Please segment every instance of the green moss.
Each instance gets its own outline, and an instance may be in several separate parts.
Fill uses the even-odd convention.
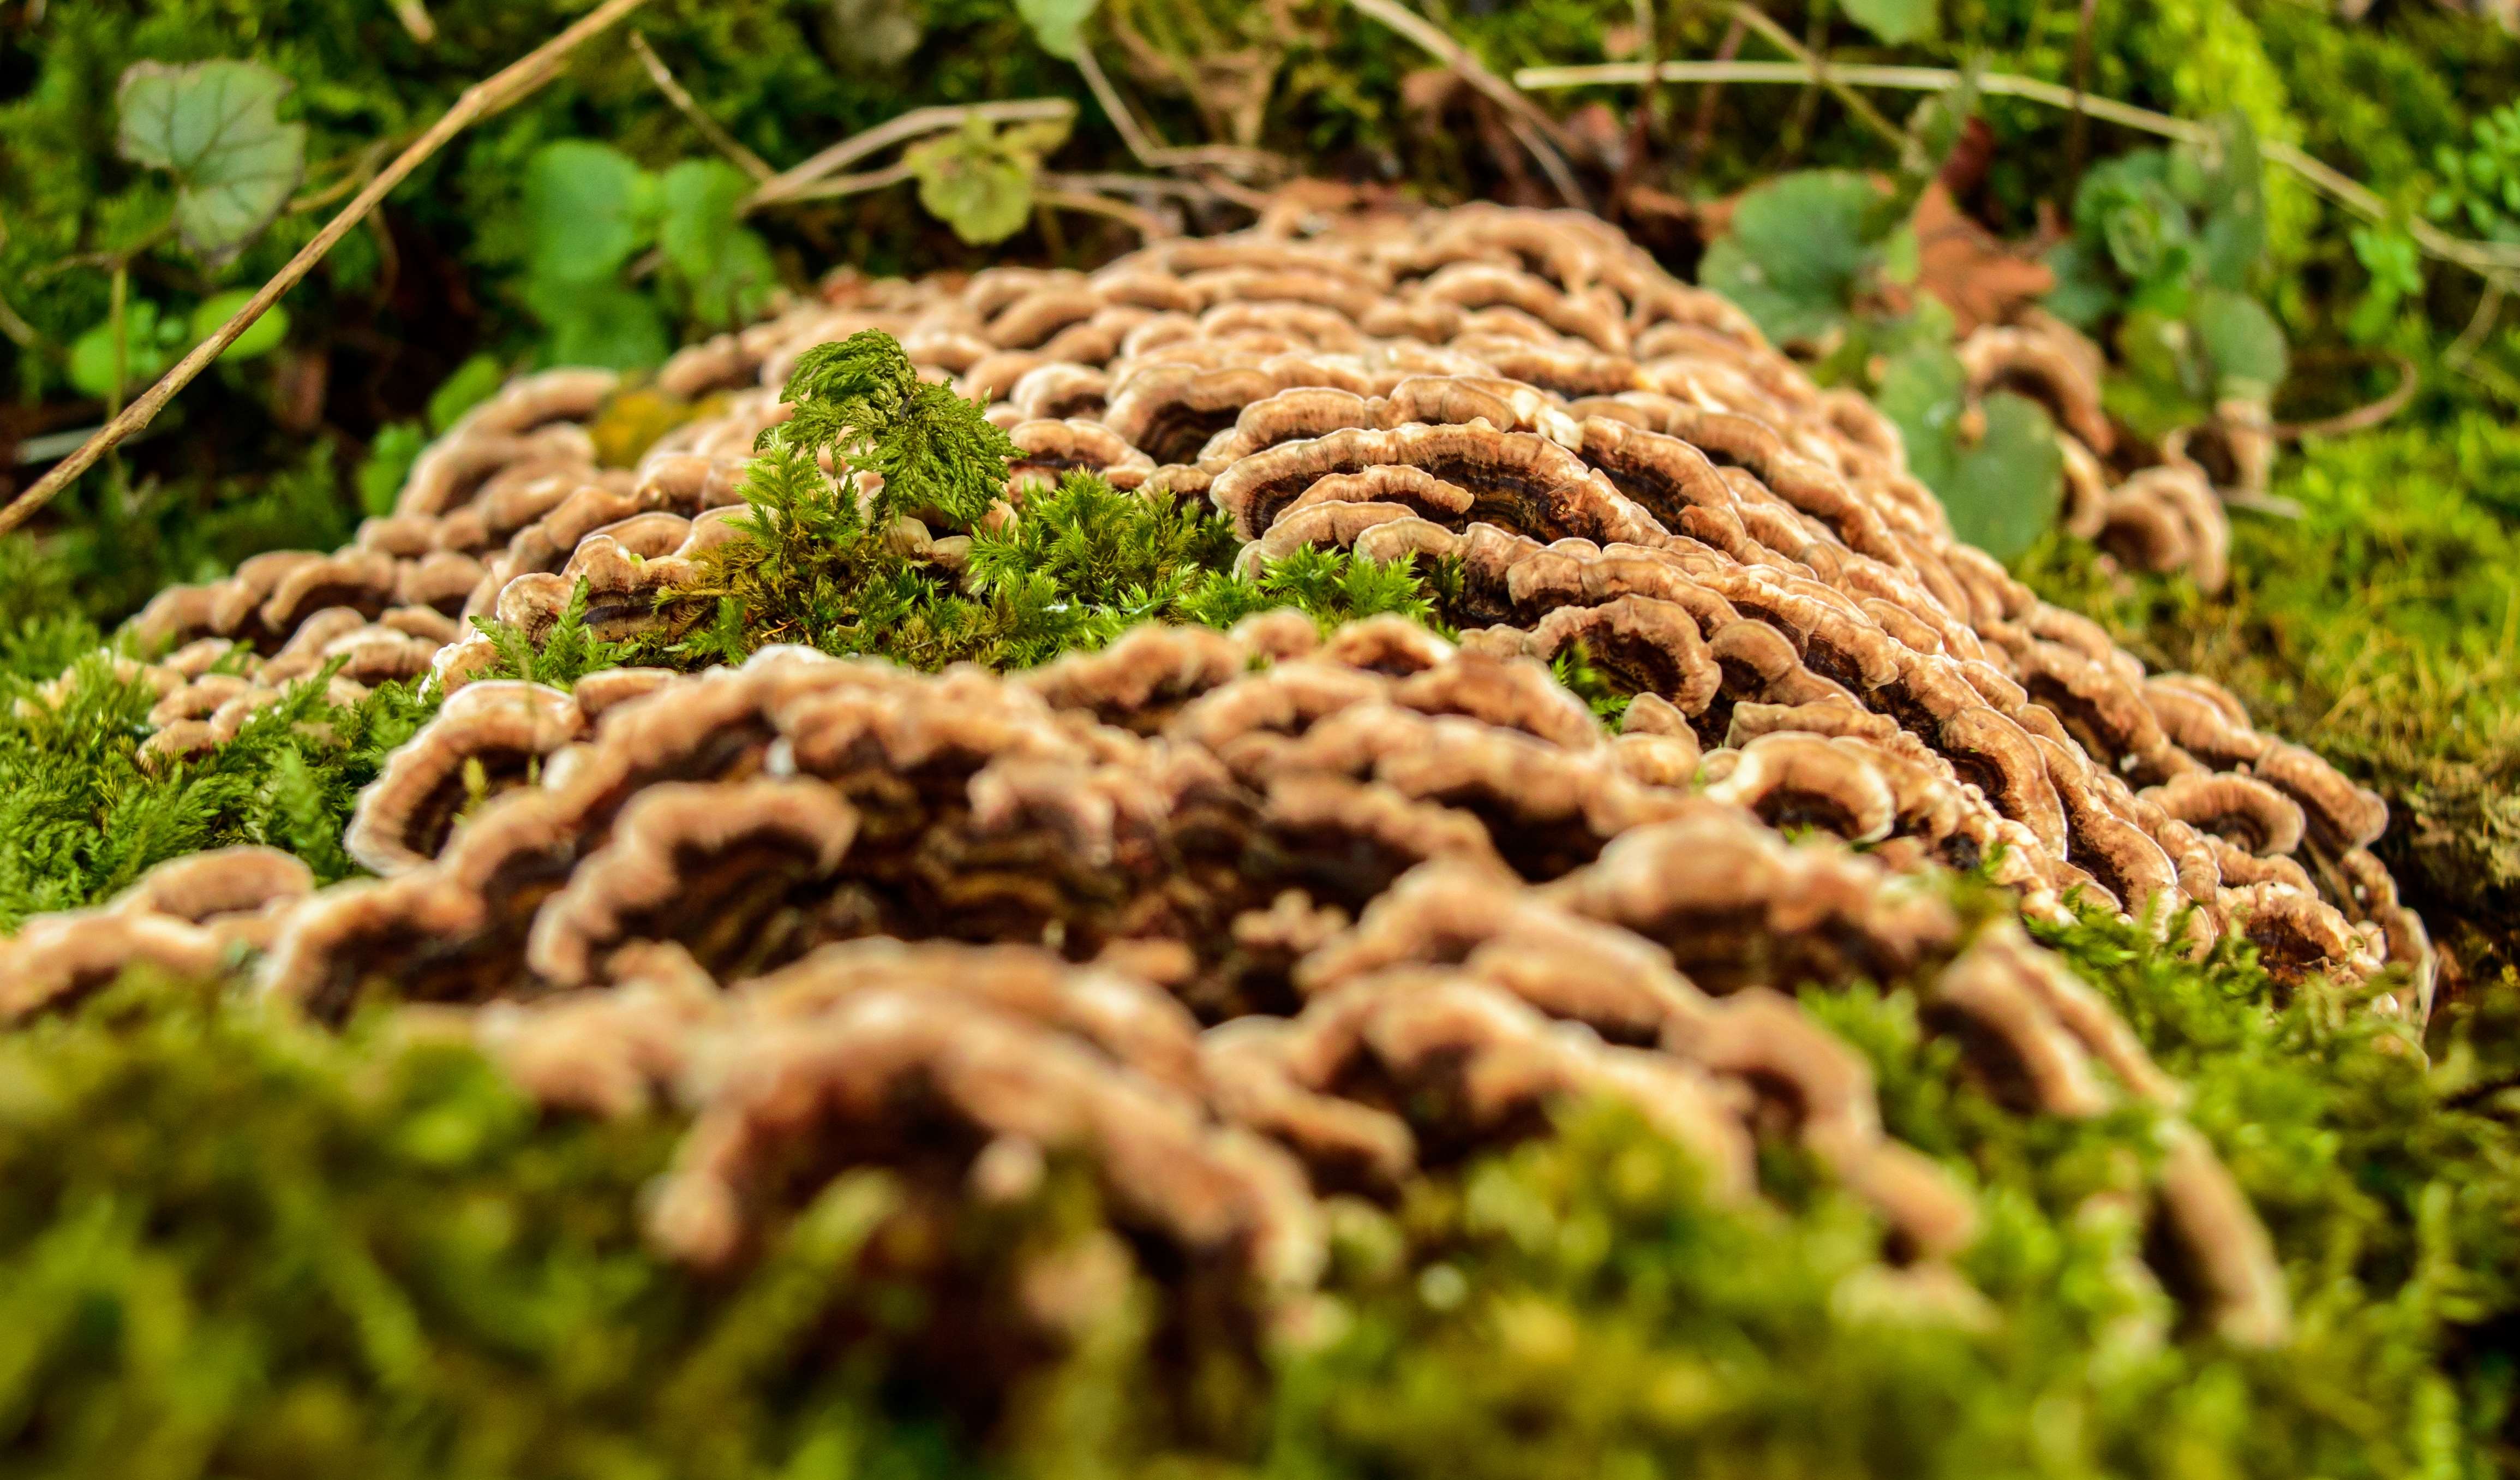
[[[995,1363],[899,1263],[937,1236],[907,1187],[849,1178],[772,1226],[763,1253],[722,1276],[660,1261],[641,1240],[636,1210],[683,1128],[669,1115],[604,1122],[537,1113],[470,1050],[398,1036],[377,1017],[338,1038],[180,991],[133,984],[0,1042],[1,1306],[0,1454],[27,1472],[257,1475],[832,1473],[842,1460],[878,1470],[1366,1478],[1449,1474],[2485,1476],[2513,1461],[2508,1330],[2520,1304],[2520,1189],[2511,1022],[2467,1023],[2429,1071],[2399,1031],[2320,992],[2276,1010],[2245,949],[2183,962],[2137,929],[2096,917],[2050,936],[2193,1090],[2189,1112],[2264,1210],[2294,1290],[2299,1333],[2284,1349],[2250,1354],[2187,1327],[2141,1267],[2140,1168],[2155,1156],[2154,1117],[2131,1110],[2081,1125],[2017,1117],[1969,1076],[1904,988],[1807,990],[1803,1000],[1871,1061],[1888,1126],[1977,1187],[1987,1231],[1960,1263],[1986,1303],[1884,1276],[1877,1218],[1783,1153],[1769,1158],[1775,1203],[1729,1207],[1706,1196],[1690,1159],[1622,1110],[1571,1106],[1554,1135],[1472,1157],[1387,1208],[1335,1202],[1326,1293],[1284,1327],[1260,1369],[1223,1329],[1165,1325],[1148,1289],[995,1402],[939,1412],[905,1396],[920,1386],[967,1397]],[[944,1256],[986,1306],[1020,1251],[1056,1248],[1099,1221],[1089,1188],[1063,1172],[1029,1205],[972,1220]],[[963,1384],[936,1389],[933,1364],[959,1351]]]
[[[173,856],[235,843],[263,843],[296,852],[328,880],[355,871],[338,843],[358,790],[375,776],[385,753],[415,732],[435,707],[404,684],[387,684],[348,707],[326,701],[322,676],[301,682],[248,719],[234,740],[192,761],[144,764],[139,754],[154,694],[144,684],[115,677],[109,654],[94,652],[77,664],[57,705],[43,702],[24,679],[6,679],[0,714],[0,927],[12,930],[29,914],[84,906],[121,888],[151,866]]]

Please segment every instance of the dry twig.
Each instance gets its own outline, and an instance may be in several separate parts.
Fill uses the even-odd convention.
[[[1629,63],[1523,69],[1515,74],[1515,85],[1533,91],[1602,85],[1640,85],[1660,80],[1801,85],[1811,80],[1814,69],[1846,86],[1939,92],[1959,84],[1963,75],[1955,69],[1923,67],[1829,64],[1815,58],[1810,62],[1665,62],[1654,68]],[[2211,126],[2013,73],[1982,73],[1975,78],[1981,94],[2015,97],[2063,110],[2081,109],[2093,118],[2175,140],[2212,146],[2218,137]],[[2378,223],[2392,219],[2389,203],[2366,187],[2291,144],[2261,140],[2261,156],[2288,169],[2352,212]],[[2459,265],[2508,286],[2520,271],[2520,245],[2487,243],[2456,237],[2422,219],[2411,219],[2403,224],[2424,254]]]
[[[334,247],[423,162],[465,128],[528,94],[550,78],[571,52],[638,8],[646,0],[608,0],[511,66],[467,89],[434,124],[363,188],[330,222],[214,334],[196,347],[149,390],[71,455],[0,510],[0,534],[19,527],[117,444],[142,428],[315,266]]]
[[[1437,25],[1393,0],[1347,0],[1354,9],[1401,34],[1451,68],[1458,75],[1501,108],[1516,133],[1567,204],[1585,208],[1589,203],[1564,155],[1578,146],[1561,124],[1486,68],[1468,49]]]
[[[1163,142],[1136,115],[1103,71],[1090,46],[1080,46],[1074,64],[1134,157],[1148,169],[1208,167],[1249,177],[1285,177],[1296,172],[1289,162],[1272,152],[1230,145],[1176,147]]]
[[[777,172],[759,156],[745,147],[713,118],[680,83],[639,29],[630,30],[628,41],[658,89],[709,143],[757,181],[767,181]]]
[[[747,214],[769,205],[844,193],[822,190],[834,172],[891,146],[937,132],[962,127],[974,118],[993,123],[1023,122],[1073,118],[1076,105],[1067,99],[1044,98],[961,106],[939,106],[917,109],[835,143],[803,162],[765,180],[743,204],[741,212]]]

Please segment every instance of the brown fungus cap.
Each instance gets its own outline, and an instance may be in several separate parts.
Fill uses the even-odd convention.
[[[504,787],[524,784],[535,763],[582,734],[586,719],[566,692],[532,683],[498,679],[472,683],[447,699],[435,720],[388,757],[377,779],[361,792],[342,842],[353,859],[379,874],[391,875],[417,867],[436,856],[454,832],[460,814]]]

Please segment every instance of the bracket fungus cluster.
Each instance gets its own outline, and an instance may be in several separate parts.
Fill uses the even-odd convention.
[[[717,403],[623,469],[599,467],[586,427],[615,384],[583,370],[522,379],[449,431],[349,550],[258,557],[225,581],[166,592],[137,620],[171,656],[142,670],[162,695],[153,748],[171,757],[215,744],[284,684],[341,661],[337,685],[431,673],[452,697],[363,796],[345,845],[377,876],[317,891],[256,854],[184,859],[103,911],[39,921],[0,950],[13,1014],[64,1001],[128,963],[245,974],[271,1000],[336,1022],[372,997],[441,1005],[550,1104],[603,1114],[677,1098],[696,1121],[652,1222],[661,1244],[702,1265],[736,1257],[797,1165],[914,1164],[982,1197],[1058,1153],[1088,1162],[1129,1230],[1279,1300],[1308,1284],[1322,1260],[1320,1197],[1392,1195],[1418,1171],[1530,1130],[1569,1092],[1618,1098],[1696,1151],[1719,1194],[1757,1200],[1762,1138],[1788,1138],[1885,1217],[1885,1258],[1930,1281],[1977,1227],[1967,1188],[1883,1131],[1865,1061],[1782,994],[1808,982],[1911,982],[1988,1086],[2024,1115],[2081,1118],[2138,1104],[2165,1128],[2150,1185],[2166,1280],[2235,1339],[2274,1341],[2287,1319],[2265,1231],[2123,1022],[2015,925],[1966,926],[1929,867],[1983,868],[2034,916],[2061,917],[2072,896],[2255,941],[2280,978],[2409,968],[2402,1013],[2428,1010],[2429,947],[2369,850],[2386,809],[2309,752],[2256,731],[2231,696],[2198,678],[2157,674],[1956,540],[1890,426],[1859,396],[1820,390],[1724,300],[1674,281],[1609,227],[1584,216],[1474,207],[1414,213],[1271,213],[1249,234],[1153,245],[1094,273],[993,268],[958,282],[864,283],[674,357],[659,389]],[[1019,447],[996,520],[1068,468],[1144,498],[1202,500],[1231,519],[1252,564],[1312,544],[1437,569],[1452,639],[1391,618],[1322,633],[1290,612],[1217,630],[1152,626],[1019,675],[917,672],[784,647],[698,676],[615,669],[560,689],[478,678],[490,649],[462,621],[491,615],[537,635],[584,581],[596,630],[628,635],[730,525],[756,435],[784,417],[776,389],[804,348],[869,327],[894,333],[922,372],[983,401]],[[2208,561],[2210,493],[2173,466],[2096,527]],[[2047,378],[2072,435],[2096,438],[2070,357],[2027,342],[1974,347],[1983,383]],[[1551,677],[1546,661],[1575,651],[1635,696],[1615,733]],[[952,575],[968,532],[908,519],[900,547]]]
[[[287,896],[243,970],[266,999],[335,1022],[378,995],[457,1013],[527,1088],[556,1106],[609,1114],[679,1096],[696,1121],[652,1225],[660,1245],[704,1265],[737,1256],[803,1143],[828,1144],[832,1164],[883,1163],[977,1185],[1046,1153],[1083,1157],[1130,1231],[1244,1283],[1264,1305],[1303,1289],[1321,1264],[1321,1196],[1395,1196],[1417,1173],[1543,1126],[1548,1105],[1575,1093],[1619,1099],[1698,1154],[1719,1196],[1757,1199],[1760,1139],[1783,1136],[1883,1214],[1886,1259],[1939,1289],[1979,1223],[1967,1188],[1883,1130],[1865,1061],[1774,987],[1863,978],[1917,982],[1994,1092],[2028,1116],[2092,1117],[2132,1100],[2177,1124],[2178,1092],[2100,999],[2009,924],[1969,929],[1932,882],[1826,840],[1789,844],[1758,807],[1810,790],[1809,811],[1844,805],[1824,763],[1840,740],[1774,729],[1734,751],[1721,796],[1691,786],[1700,761],[1686,727],[1609,734],[1531,658],[1464,650],[1394,618],[1317,634],[1309,620],[1273,613],[1228,633],[1157,626],[1012,678],[967,667],[933,676],[788,648],[698,675],[601,672],[572,692],[476,683],[393,759],[363,804],[353,842],[382,876]],[[2171,1287],[2201,1292],[2202,1316],[2238,1339],[2274,1340],[2287,1320],[2263,1231],[2202,1143],[2155,1180]],[[95,980],[106,956],[159,961],[138,925],[248,901],[197,902],[182,881],[231,860],[204,854],[147,878],[49,1000]],[[1857,757],[1883,827],[1899,826],[1901,797]],[[450,824],[449,776],[473,777]]]
[[[2062,456],[2063,497],[2058,523],[2067,532],[2096,541],[2124,563],[2146,572],[2187,572],[2205,591],[2219,590],[2228,578],[2229,523],[2217,489],[2228,486],[2243,495],[2264,494],[2273,447],[2264,406],[2226,403],[2210,427],[2175,432],[2156,444],[2143,442],[2114,423],[2101,405],[2102,353],[2095,344],[2044,310],[2030,310],[2019,323],[1977,327],[1958,347],[1972,396],[2003,390],[2024,394],[2049,411]]]

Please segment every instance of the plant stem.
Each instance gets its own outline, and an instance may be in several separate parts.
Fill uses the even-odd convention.
[[[815,189],[836,171],[888,147],[939,131],[962,127],[971,118],[997,123],[1073,118],[1077,106],[1064,98],[1045,98],[962,106],[941,106],[917,109],[835,143],[798,164],[766,179],[743,204],[740,213],[747,214],[769,205],[792,200],[817,198]]]
[[[1784,84],[1807,83],[1813,68],[1805,63],[1711,62],[1666,62],[1653,69],[1627,63],[1523,69],[1515,74],[1514,85],[1533,91],[1589,86],[1637,85],[1663,80]],[[2295,146],[2277,141],[2261,141],[2261,156],[2285,167],[2364,219],[2387,223],[2392,215],[2388,202],[2364,186]],[[2520,245],[2492,244],[2453,236],[2417,217],[2403,224],[2424,254],[2459,265],[2508,286],[2520,268]],[[2216,136],[2209,126],[2109,99],[2082,93],[2082,107],[2092,117],[2171,139],[2210,146]],[[1943,91],[1960,82],[1963,74],[1951,69],[1873,65],[1824,65],[1825,75],[1850,87],[1877,87],[1915,91]],[[2075,107],[2077,95],[2070,87],[2015,74],[1985,73],[1976,78],[1982,94],[2015,97],[2067,111]]]
[[[95,438],[0,510],[0,534],[19,527],[118,443],[145,426],[284,295],[303,279],[331,249],[424,162],[466,128],[539,87],[578,46],[611,26],[646,0],[608,0],[533,51],[486,80],[468,88],[438,120],[372,181],[210,338],[201,343],[135,402],[110,420]]]
[[[685,89],[639,30],[633,27],[627,39],[657,88],[711,145],[758,182],[770,180],[776,172],[768,162],[741,143],[698,105],[696,99]]]
[[[1732,5],[1732,15],[1800,64],[1802,79],[1820,84],[1839,100],[1859,121],[1905,153],[1915,147],[1911,139],[1843,79],[1850,69],[1833,67],[1757,6],[1742,0]]]
[[[1571,206],[1585,207],[1588,203],[1563,154],[1577,147],[1563,126],[1488,69],[1466,47],[1437,25],[1393,0],[1347,0],[1353,9],[1396,31],[1441,61],[1504,111],[1508,120],[1518,120],[1537,137],[1516,131],[1562,198]]]
[[[127,325],[128,262],[117,261],[112,273],[110,291],[110,332],[112,338],[112,381],[106,396],[109,422],[123,409],[123,389],[129,373]]]
[[[1288,176],[1297,172],[1288,161],[1270,152],[1231,145],[1177,147],[1163,142],[1139,118],[1107,77],[1090,46],[1081,45],[1073,61],[1097,100],[1134,157],[1148,168],[1209,167],[1253,176]]]

